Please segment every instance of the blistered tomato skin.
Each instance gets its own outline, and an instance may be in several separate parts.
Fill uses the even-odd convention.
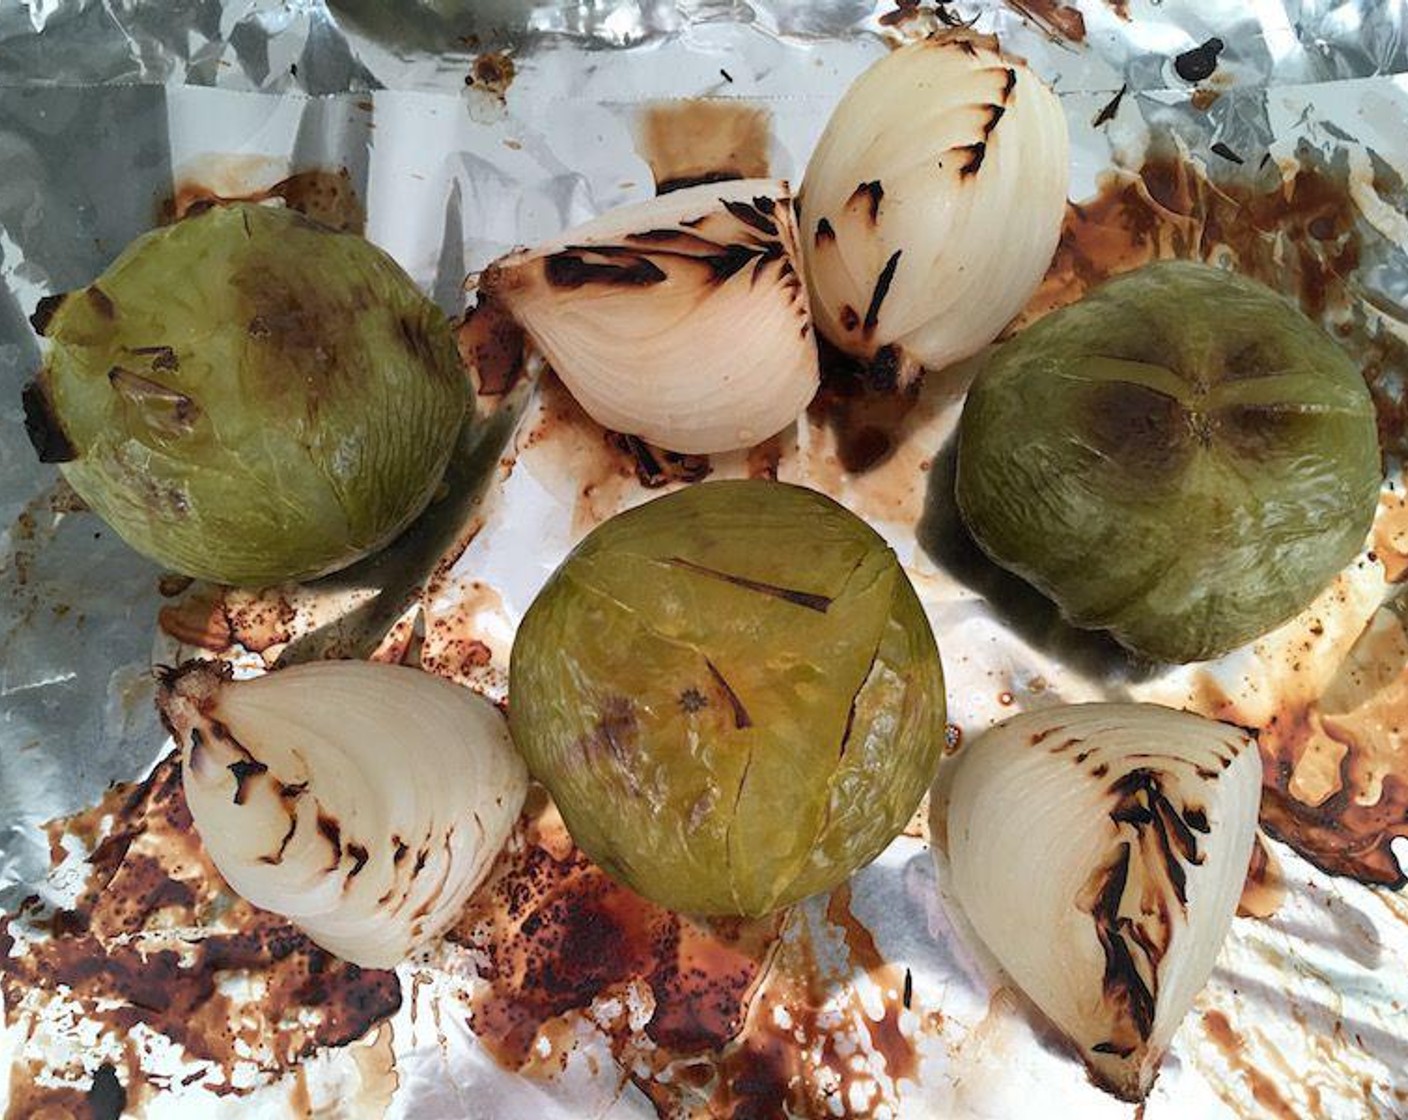
[[[960,511],[975,539],[994,560],[1038,587],[1078,627],[1107,630],[1132,651],[1159,661],[1186,662],[1214,657],[1265,633],[1300,611],[1365,544],[1382,477],[1374,408],[1361,374],[1333,341],[1281,297],[1253,281],[1191,262],[1162,262],[1112,280],[1079,303],[1049,315],[998,349],[975,381],[960,422],[956,494]]]
[[[938,651],[920,603],[893,553],[864,522],[816,492],[770,481],[700,483],[615,517],[593,532],[559,568],[531,607],[518,632],[511,663],[510,729],[533,774],[549,788],[577,844],[613,875],[656,902],[683,912],[758,915],[832,887],[879,853],[904,827],[932,779],[944,741],[944,692]]]
[[[457,431],[472,405],[448,321],[386,254],[357,235],[333,232],[290,210],[238,203],[211,208],[138,238],[94,283],[46,306],[42,326],[50,344],[45,366],[25,395],[27,418],[40,457],[57,461],[74,490],[133,547],[176,571],[227,583],[258,585],[315,576],[349,564],[386,543],[423,509],[441,478]]]

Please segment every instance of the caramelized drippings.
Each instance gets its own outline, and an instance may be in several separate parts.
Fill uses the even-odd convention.
[[[729,100],[691,100],[661,102],[644,107],[635,130],[636,151],[650,166],[658,194],[701,183],[768,177],[771,121],[766,109]]]
[[[1058,0],[1006,0],[1009,6],[1031,20],[1053,37],[1064,39],[1073,43],[1084,42],[1086,35],[1085,19],[1077,8],[1063,4]]]
[[[632,985],[645,984],[654,1000],[654,1010],[642,1029],[644,1036],[661,1049],[657,1060],[664,1062],[718,1049],[738,1032],[776,932],[775,921],[694,920],[657,907],[611,879],[572,845],[555,811],[542,803],[529,814],[450,935],[485,955],[481,975],[488,985],[474,1000],[471,1027],[500,1064],[525,1073],[551,1074],[552,1062],[541,1069],[532,1056],[538,1036],[551,1037],[550,1025],[567,1014],[587,1012],[597,999],[625,998]],[[625,1021],[612,1021],[606,1029],[618,1058],[642,1043]]]
[[[1351,196],[1349,165],[1343,154],[1329,161],[1309,148],[1297,152],[1298,166],[1288,175],[1274,162],[1263,161],[1259,170],[1237,169],[1235,176],[1213,182],[1185,159],[1156,153],[1137,171],[1108,172],[1093,199],[1069,204],[1055,257],[1043,283],[1009,333],[1056,309],[1074,302],[1106,278],[1156,260],[1176,258],[1216,262],[1258,280],[1292,298],[1342,344],[1360,364],[1375,399],[1384,449],[1398,454],[1408,449],[1408,407],[1397,388],[1408,375],[1408,346],[1380,324],[1353,284],[1368,234]],[[1373,184],[1374,189],[1391,193],[1388,184]]]
[[[140,1024],[174,1041],[190,1060],[213,1062],[215,1068],[200,1075],[207,1087],[222,1093],[240,1093],[281,1075],[321,1048],[347,1044],[395,1012],[401,1002],[399,984],[393,972],[360,969],[328,955],[281,918],[255,908],[231,894],[200,846],[181,789],[181,770],[172,754],[143,783],[115,786],[98,806],[49,826],[50,834],[97,841],[88,856],[85,885],[73,907],[44,913],[36,907],[0,925],[0,942],[10,944],[22,929],[26,949],[18,956],[0,953],[0,979],[8,1025],[15,1025],[25,993],[60,994],[83,1005],[86,1020],[121,1038]],[[114,1075],[130,1094],[145,1075],[134,1058]],[[246,974],[259,994],[240,995],[223,977]],[[255,1078],[233,1076],[236,1066],[254,1070]],[[197,939],[182,932],[192,928],[203,931]]]
[[[1274,915],[1286,899],[1286,885],[1280,864],[1262,836],[1258,834],[1253,850],[1248,872],[1238,904],[1237,912],[1238,916],[1266,919]]]
[[[343,168],[338,170],[311,169],[295,173],[266,188],[255,190],[227,187],[222,182],[218,189],[207,181],[192,179],[179,183],[174,195],[161,203],[159,219],[162,224],[168,224],[213,205],[241,202],[265,202],[280,199],[289,207],[334,230],[361,234],[365,229],[365,210],[352,185],[349,170]],[[205,178],[223,180],[224,173],[218,171]]]

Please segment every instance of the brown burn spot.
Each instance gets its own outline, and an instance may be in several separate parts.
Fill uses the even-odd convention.
[[[229,1071],[238,1062],[257,1070],[257,1078],[227,1092],[242,1094],[279,1077],[324,1047],[345,1045],[397,1010],[401,994],[395,973],[354,968],[327,956],[286,921],[249,905],[229,892],[198,842],[182,793],[180,765],[173,753],[143,783],[115,786],[96,807],[54,824],[63,834],[97,840],[87,862],[86,877],[72,910],[18,915],[8,920],[34,923],[50,936],[29,940],[23,955],[0,952],[0,996],[13,1008],[24,993],[26,1000],[64,999],[79,1002],[87,1019],[122,1037],[141,1025],[180,1045],[191,1060]],[[201,939],[182,942],[180,951],[159,947],[172,929],[202,928]],[[261,994],[242,998],[221,977],[247,974]],[[137,1097],[142,1072],[135,1059],[124,1072],[126,1094]],[[105,1075],[100,1094],[115,1100],[117,1087]]]
[[[247,797],[247,784],[249,780],[267,772],[268,766],[250,757],[245,757],[229,764],[227,768],[235,780],[235,788],[231,799],[235,805],[245,805]],[[194,728],[192,734],[192,758],[194,759],[199,745]]]
[[[743,730],[752,726],[752,721],[741,699],[712,660],[705,658],[705,665],[715,684],[723,694],[732,713],[735,730]],[[841,748],[844,750],[844,740]]]
[[[814,241],[817,246],[827,243],[835,243],[836,235],[834,228],[828,219],[824,217],[817,222],[814,237]]]
[[[545,277],[551,286],[572,290],[591,284],[626,287],[644,287],[664,282],[667,278],[666,273],[656,264],[644,256],[629,257],[622,260],[591,260],[587,258],[594,250],[584,248],[563,250],[549,255],[544,262]]]
[[[481,54],[475,58],[465,79],[465,85],[496,95],[501,101],[514,80],[516,69],[513,60],[506,52],[496,51]]]
[[[462,362],[472,374],[479,394],[483,396],[498,396],[507,393],[522,378],[525,339],[523,331],[500,301],[486,295],[465,316],[456,329],[456,339]]]
[[[61,463],[71,461],[77,457],[77,452],[52,406],[49,396],[40,377],[25,384],[21,396],[25,432],[41,463]]]
[[[116,318],[116,307],[111,298],[96,284],[91,284],[84,291],[85,296],[96,313],[101,317],[110,321]]]
[[[961,179],[976,175],[982,166],[986,154],[987,144],[983,140],[972,144],[959,146],[951,150],[966,153],[965,159],[958,172]]]
[[[865,203],[869,220],[874,225],[878,220],[879,209],[884,196],[883,186],[880,180],[875,180],[860,183],[854,191],[848,204],[859,202]]]
[[[37,301],[35,309],[29,317],[29,322],[37,335],[46,336],[50,325],[54,316],[68,296],[68,293],[58,293],[42,297]]]

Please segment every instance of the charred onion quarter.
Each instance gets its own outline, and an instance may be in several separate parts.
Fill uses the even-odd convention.
[[[400,532],[426,505],[443,475],[456,434],[473,408],[449,323],[391,258],[357,234],[332,232],[290,209],[241,203],[207,209],[136,239],[90,286],[42,304],[33,320],[50,343],[44,368],[24,392],[27,426],[42,460],[56,462],[75,491],[134,548],[175,571],[224,583],[262,585],[325,574],[371,553]]]
[[[878,854],[904,827],[931,781],[944,740],[944,690],[938,652],[923,609],[895,555],[865,523],[822,494],[772,481],[729,481],[695,485],[617,516],[593,531],[554,574],[520,625],[511,660],[511,730],[534,775],[549,788],[577,844],[608,872],[655,902],[683,912],[759,915],[832,887]]]
[[[1046,317],[993,352],[965,401],[959,432],[956,491],[959,508],[976,541],[996,560],[1053,599],[1074,626],[1108,630],[1119,642],[1147,657],[1176,663],[1211,658],[1261,635],[1301,611],[1365,545],[1383,479],[1373,402],[1358,369],[1333,341],[1286,300],[1252,280],[1192,262],[1161,262],[1110,281],[1083,300]]]
[[[181,751],[185,797],[205,849],[230,886],[250,902],[288,918],[321,947],[362,967],[389,968],[447,929],[488,871],[523,805],[527,780],[524,764],[513,748],[503,717],[491,703],[465,688],[406,666],[348,661],[311,663],[236,682],[220,662],[194,661],[162,675],[157,704]]]
[[[1020,715],[998,725],[945,762],[935,803],[934,835],[947,849],[952,889],[976,933],[1022,990],[1073,1043],[1099,1083],[1124,1099],[1140,1100],[1147,1094],[1178,1025],[1209,977],[1236,910],[1255,840],[1261,770],[1257,746],[1242,730],[1158,706],[1110,703],[1052,707]]]
[[[753,179],[698,185],[612,211],[544,245],[510,254],[490,265],[477,279],[479,298],[500,301],[520,323],[579,402],[599,424],[672,451],[703,454],[751,446],[790,425],[807,405],[818,385],[817,358],[804,285],[800,279],[792,198],[785,182]]]
[[[1065,210],[1069,159],[1066,123],[1056,96],[1021,60],[1001,52],[995,37],[950,30],[892,51],[857,78],[840,100],[808,164],[800,197],[800,236],[814,319],[821,334],[835,346],[905,385],[923,368],[939,369],[979,351],[1022,309],[1042,278],[1055,251]]]

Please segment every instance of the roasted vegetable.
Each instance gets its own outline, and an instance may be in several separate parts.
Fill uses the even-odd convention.
[[[943,742],[945,701],[938,652],[922,608],[894,554],[865,523],[819,493],[774,482],[702,483],[618,516],[594,531],[559,568],[524,618],[512,653],[510,719],[513,736],[535,776],[550,789],[576,842],[608,871],[656,902],[689,912],[760,914],[833,886],[880,852],[908,821],[932,777]]]
[[[1366,385],[1346,354],[1287,301],[1253,281],[1189,262],[1163,262],[1113,280],[1079,303],[1052,314],[1000,347],[985,364],[965,404],[960,427],[956,489],[959,508],[975,539],[997,562],[1036,585],[1078,627],[1109,630],[1125,646],[1156,660],[1182,662],[1214,657],[1270,630],[1304,608],[1365,543],[1382,479],[1374,410]]]
[[[947,848],[951,885],[975,931],[1025,993],[1068,1037],[1100,1083],[1127,1100],[1146,1096],[1175,1031],[1209,977],[1230,927],[1250,862],[1260,798],[1260,760],[1255,742],[1241,730],[1194,715],[1146,704],[1096,703],[1045,708],[1006,720],[946,760],[934,804],[934,837]]]
[[[383,545],[424,508],[439,481],[470,399],[449,326],[442,314],[387,255],[360,236],[332,232],[289,210],[240,203],[215,207],[138,238],[94,283],[44,308],[50,349],[44,368],[24,396],[31,433],[42,458],[57,462],[76,492],[134,548],[177,571],[222,582],[257,585],[318,575],[344,566]]]

